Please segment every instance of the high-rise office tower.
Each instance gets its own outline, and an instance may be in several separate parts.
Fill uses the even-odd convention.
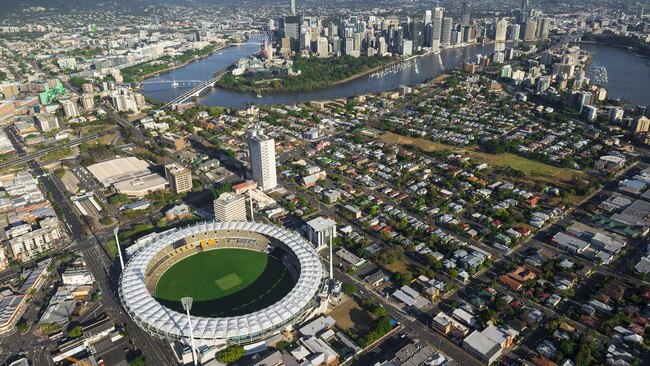
[[[504,18],[500,18],[496,23],[495,38],[495,42],[505,42],[506,40],[507,26],[507,20]]]
[[[247,221],[246,212],[246,205],[245,198],[243,195],[231,192],[224,192],[213,203],[215,218],[218,221]]]
[[[285,37],[291,38],[293,42],[299,39],[301,20],[299,16],[288,16],[284,18],[284,31]]]
[[[409,34],[410,38],[413,42],[413,50],[417,52],[421,50],[424,44],[424,30],[423,23],[416,19],[410,23]]]
[[[423,20],[425,25],[431,23],[432,19],[432,11],[430,10],[426,10],[425,13],[424,18]]]
[[[432,40],[432,47],[439,47],[441,39],[443,18],[444,12],[444,8],[440,7],[434,8],[432,24],[433,24]]]
[[[310,50],[311,46],[311,32],[308,27],[303,27],[303,29],[301,29],[300,40],[300,50]]]
[[[445,46],[449,46],[451,43],[451,36],[453,25],[453,19],[449,17],[445,17],[442,22],[441,41],[440,39],[441,44]]]
[[[248,133],[248,139],[249,157],[253,178],[258,184],[262,190],[267,191],[277,187],[275,147],[274,139],[264,135],[262,131],[253,130]]]
[[[178,164],[174,163],[172,164],[165,165],[165,177],[170,184],[173,192],[177,194],[187,192],[192,189],[192,178],[190,170]]]
[[[290,13],[291,15],[295,15],[296,13],[296,7],[295,0],[290,0]]]
[[[325,37],[318,37],[317,42],[317,51],[318,57],[327,57],[329,52],[329,43],[327,38]]]
[[[524,31],[524,41],[531,41],[536,39],[537,25],[537,20],[535,19],[528,19],[525,24]]]
[[[430,47],[432,46],[433,32],[433,24],[430,23],[425,26],[424,35],[424,41],[425,45]]]
[[[512,24],[510,27],[509,38],[507,39],[516,41],[520,39],[520,30],[521,26],[518,24]]]
[[[470,19],[470,7],[467,1],[463,1],[461,5],[461,16],[460,14],[461,21],[461,25],[464,26],[469,25]]]
[[[545,18],[541,18],[538,22],[538,37],[543,40],[549,38],[551,19],[547,17],[543,17]]]
[[[522,0],[519,16],[519,24],[524,24],[528,21],[530,9],[529,0]]]

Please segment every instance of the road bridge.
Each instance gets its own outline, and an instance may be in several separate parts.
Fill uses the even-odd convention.
[[[209,80],[205,81],[170,101],[165,104],[161,109],[171,108],[174,109],[175,105],[182,103],[191,98],[198,97],[205,92],[205,90],[213,87],[225,74],[228,70],[222,70]]]

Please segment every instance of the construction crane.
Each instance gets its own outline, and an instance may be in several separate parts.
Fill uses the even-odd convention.
[[[71,356],[66,356],[62,354],[58,354],[67,360],[73,362],[77,365],[84,366],[95,366],[87,362],[79,360]]]

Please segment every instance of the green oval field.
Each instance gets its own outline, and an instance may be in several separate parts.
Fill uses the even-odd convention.
[[[281,262],[265,253],[244,249],[232,249],[228,248],[205,251],[186,258],[171,266],[161,277],[157,284],[155,296],[160,303],[174,310],[184,312],[179,300],[187,295],[194,299],[191,313],[198,316],[219,317],[242,315],[265,308],[280,300],[290,291],[294,284],[294,280]]]

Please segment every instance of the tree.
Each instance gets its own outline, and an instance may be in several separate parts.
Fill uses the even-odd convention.
[[[235,362],[244,356],[244,347],[237,345],[232,345],[222,350],[217,353],[217,361],[224,363],[231,363]]]
[[[378,317],[386,317],[388,316],[388,312],[384,306],[378,305],[380,306],[376,306],[372,313]]]
[[[28,323],[23,319],[24,320],[20,320],[16,325],[16,329],[21,333],[26,332],[29,327]]]
[[[115,205],[122,204],[128,202],[129,199],[127,195],[125,194],[116,194],[112,196],[108,198],[108,200],[110,204]]]
[[[140,355],[136,357],[135,357],[130,363],[131,366],[144,366],[146,363],[146,358],[144,355]]]
[[[81,336],[83,331],[83,328],[80,326],[75,326],[75,327],[71,329],[68,333],[68,337],[73,338],[77,338]]]
[[[357,290],[356,286],[354,284],[348,283],[343,283],[342,286],[342,292],[347,295],[350,296],[354,295],[354,294]]]

